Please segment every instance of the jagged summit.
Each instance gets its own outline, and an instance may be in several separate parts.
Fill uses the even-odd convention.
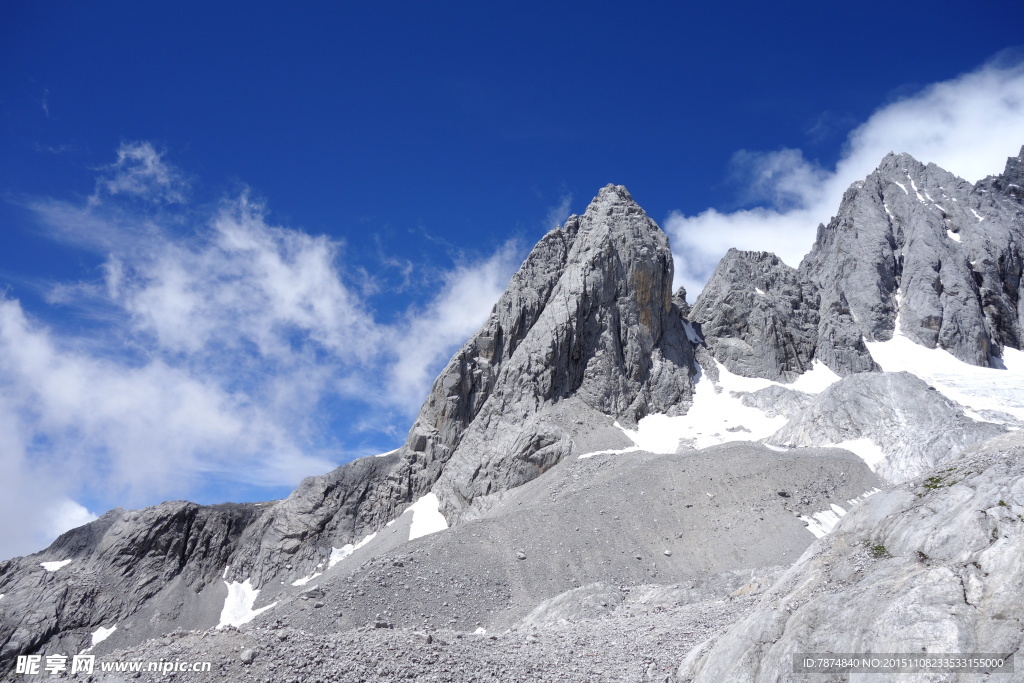
[[[796,270],[765,254],[730,251],[720,264],[689,315],[704,328],[712,353],[729,369],[744,375],[787,380],[807,369],[816,358],[841,375],[879,370],[865,343],[890,340],[896,330],[926,348],[942,348],[969,364],[998,368],[1004,346],[1020,350],[1023,339],[1020,311],[1024,221],[1018,180],[1024,166],[1022,157],[1008,159],[1005,174],[989,177],[976,186],[932,164],[923,164],[908,154],[888,154],[873,172],[847,190],[837,213],[828,224],[819,226],[814,246]]]

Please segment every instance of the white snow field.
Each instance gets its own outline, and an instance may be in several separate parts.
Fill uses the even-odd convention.
[[[73,561],[69,559],[67,560],[59,561],[41,562],[40,564],[46,571],[51,572],[55,572],[71,563]]]
[[[719,378],[717,384],[703,372],[696,383],[693,404],[686,415],[672,417],[662,414],[649,415],[639,421],[636,430],[626,429],[615,423],[635,445],[630,447],[582,454],[579,458],[627,453],[641,450],[661,454],[675,454],[682,440],[689,440],[695,448],[701,448],[733,441],[757,441],[768,437],[784,425],[786,420],[783,416],[769,417],[759,409],[745,405],[735,393],[754,392],[774,385],[816,395],[841,378],[819,361],[814,360],[812,368],[788,384],[760,378],[749,378],[732,373],[716,361]]]
[[[445,517],[439,512],[439,501],[436,495],[432,492],[423,496],[411,505],[407,511],[413,515],[409,533],[409,541],[420,537],[448,529],[448,523]]]
[[[831,444],[823,444],[823,446],[841,448],[852,452],[861,458],[868,466],[873,471],[877,471],[878,467],[886,461],[887,455],[878,444],[868,437],[861,437],[863,438],[853,439]]]
[[[221,629],[228,625],[237,627],[250,621],[263,612],[277,605],[277,601],[258,609],[252,609],[260,591],[252,587],[251,579],[247,578],[244,582],[224,582],[228,589],[228,593],[221,614],[217,629]]]
[[[91,647],[94,647],[105,640],[117,630],[117,625],[115,624],[108,628],[98,627],[91,635]]]

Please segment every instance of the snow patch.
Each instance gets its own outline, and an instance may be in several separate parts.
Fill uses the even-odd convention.
[[[222,579],[226,579],[228,572],[230,568],[230,565],[226,565],[226,566],[222,575]]]
[[[762,444],[773,451],[780,452],[789,452],[790,449],[788,447],[772,445],[773,444]]]
[[[682,439],[692,440],[697,448],[733,441],[754,441],[765,438],[779,429],[786,422],[784,417],[769,418],[763,411],[743,404],[734,393],[754,391],[778,383],[759,378],[748,378],[733,374],[716,361],[720,381],[715,383],[706,375],[702,374],[695,387],[693,405],[684,416],[650,415],[640,420],[635,431],[622,429],[626,436],[641,450],[657,453],[675,453]]]
[[[69,559],[67,560],[59,561],[41,562],[39,565],[49,572],[55,572],[71,563],[73,561]]]
[[[783,384],[783,386],[806,393],[816,394],[820,393],[833,384],[841,380],[841,377],[819,360],[813,360],[811,369],[803,373],[793,382],[787,385]]]
[[[979,223],[985,220],[984,216],[979,215],[977,211],[973,208],[970,209],[979,222]]]
[[[833,530],[843,516],[847,514],[847,510],[836,504],[830,504],[829,509],[820,511],[808,516],[798,516],[800,520],[807,523],[807,529],[817,538],[821,538]],[[851,507],[858,504],[881,490],[874,487],[848,502]]]
[[[894,217],[894,216],[886,203],[883,202],[883,207],[885,211],[890,217]]]
[[[328,564],[328,569],[332,568],[338,563],[350,556],[357,550],[369,543],[377,534],[377,532],[373,532],[354,544],[349,543],[340,548],[336,548],[332,547],[332,551],[329,557]]]
[[[914,190],[917,197],[921,203],[926,203],[925,198],[921,194],[917,187],[915,182],[908,174],[907,177],[911,185]]]
[[[697,332],[690,321],[684,321],[684,330],[689,341],[694,344],[700,344],[704,341]]]
[[[961,242],[961,238],[959,234],[955,233],[948,229],[947,230],[947,236],[951,239],[959,243]]]
[[[887,456],[875,442],[866,436],[858,439],[853,439],[831,444],[822,444],[826,447],[834,447],[849,450],[861,458],[869,467],[873,471],[877,471],[878,466],[885,462]]]
[[[807,524],[807,529],[817,538],[821,538],[833,530],[838,523],[840,519],[847,512],[842,508],[833,504],[830,509],[817,512],[809,516],[799,516],[798,518]]]
[[[373,457],[380,458],[389,456],[395,453],[401,449],[393,449],[393,450],[383,453],[372,456]]]
[[[91,635],[91,645],[90,649],[94,647],[105,640],[117,630],[117,625],[115,624],[109,628],[99,627]]]
[[[943,349],[937,348],[932,349],[919,345],[900,333],[898,328],[892,339],[884,342],[866,342],[869,352],[882,369],[887,372],[907,371],[927,382],[948,398],[974,411],[994,411],[1008,414],[1024,421],[1024,352],[1004,346],[1002,361],[1005,369],[980,367],[964,363]]]
[[[252,587],[251,579],[247,578],[244,582],[224,582],[228,589],[228,593],[220,616],[220,620],[216,628],[221,629],[228,625],[237,627],[250,621],[263,612],[276,606],[277,602],[257,609],[252,609],[260,591]]]
[[[892,181],[903,190],[905,194],[909,195],[909,193],[906,187],[902,184],[897,181]]]
[[[663,454],[676,453],[682,440],[688,440],[697,448],[735,441],[758,441],[771,435],[786,423],[784,416],[769,417],[759,409],[743,404],[739,394],[752,392],[772,386],[779,386],[807,393],[817,394],[842,378],[816,359],[811,368],[789,385],[762,378],[743,377],[732,373],[715,360],[720,380],[716,383],[703,373],[696,384],[693,403],[686,415],[672,417],[662,414],[648,415],[639,421],[634,431],[615,424],[635,444],[629,447],[596,451],[579,455],[578,460],[601,455],[615,455],[641,451]]]
[[[485,635],[486,633],[486,629],[482,627],[478,627],[474,632],[475,635]]]
[[[448,529],[448,523],[444,515],[439,512],[439,502],[437,496],[432,492],[425,495],[412,504],[409,508],[413,516],[410,527],[409,540],[413,540],[420,537]]]
[[[634,445],[632,446],[621,449],[610,449],[590,452],[579,455],[577,459],[586,459],[600,455],[615,455],[640,451],[640,447]],[[614,424],[621,429],[623,428],[616,423]]]
[[[755,292],[760,295],[762,296],[766,296],[766,295],[764,291],[757,287],[755,287]]]
[[[316,578],[323,574],[321,572],[314,572],[314,573],[296,580],[290,585],[298,587],[304,586]]]

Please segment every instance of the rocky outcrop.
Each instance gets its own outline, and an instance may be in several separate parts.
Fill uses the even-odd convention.
[[[474,376],[469,370],[485,362],[494,379],[475,419],[457,446],[435,488],[447,517],[459,517],[468,508],[539,475],[572,450],[567,423],[584,417],[570,414],[554,420],[545,409],[570,396],[588,408],[630,425],[650,413],[678,414],[686,411],[692,394],[693,350],[686,337],[680,312],[672,297],[672,258],[666,236],[633,200],[624,187],[610,185],[602,189],[582,216],[571,216],[564,227],[548,234],[517,274],[482,329],[459,355],[482,347],[480,339],[494,345],[493,355],[450,366],[443,376],[450,378],[429,397],[424,409],[430,416],[449,399],[448,385],[462,389]],[[411,433],[427,445],[436,441],[437,427],[420,417]]]
[[[929,349],[939,346],[967,363],[992,367],[1004,346],[1021,347],[1020,300],[1021,247],[1024,242],[1024,225],[1019,205],[979,184],[978,188],[932,164],[924,165],[905,154],[891,154],[862,182],[855,183],[845,194],[838,213],[827,226],[820,226],[814,247],[799,267],[802,274],[820,286],[822,332],[830,320],[825,310],[849,311],[850,320],[838,327],[852,328],[867,341],[889,340],[897,327],[908,337]],[[820,333],[818,356],[831,366],[848,356],[848,334],[831,339]],[[1021,158],[1009,161],[1006,172],[1013,178]],[[987,184],[1006,188],[1011,184],[1000,176]]]
[[[215,583],[251,580],[253,588],[283,584],[321,570],[334,549],[354,543],[396,518],[414,501],[435,488],[443,510],[452,521],[485,508],[505,492],[539,476],[574,450],[574,438],[590,423],[618,432],[605,423],[615,420],[630,426],[650,412],[684,413],[692,396],[693,351],[671,292],[672,259],[666,236],[621,186],[605,186],[584,213],[544,237],[527,258],[481,329],[458,351],[435,382],[403,446],[391,454],[353,461],[323,476],[307,478],[286,500],[264,505],[202,507],[180,502],[133,513],[112,513],[63,537],[41,555],[0,564],[0,593],[6,592],[0,637],[6,655],[35,651],[44,641],[67,637],[80,646],[90,627],[121,620],[154,601],[167,601],[151,609],[153,623],[186,609],[192,597]],[[37,563],[66,556],[73,562],[61,572],[74,573],[73,589],[51,591],[53,578]]]
[[[1024,582],[1024,438],[1013,432],[978,445],[936,469],[893,490],[875,494],[844,516],[832,533],[815,543],[765,594],[755,611],[722,634],[692,651],[678,670],[680,680],[698,682],[793,680],[793,653],[1020,653],[1024,644],[1020,615],[1024,610],[1024,597],[1019,588]],[[977,674],[947,674],[942,680],[977,680]]]
[[[261,504],[229,504],[204,506],[178,501],[130,513],[116,508],[89,524],[67,532],[41,553],[0,563],[0,594],[4,595],[0,619],[0,666],[6,666],[16,655],[34,651],[47,640],[66,634],[76,653],[88,645],[90,631],[122,620],[175,582],[188,585],[195,594],[220,578],[244,530],[261,512]]]
[[[876,451],[885,458],[871,464],[882,479],[890,483],[899,483],[917,476],[971,445],[1003,433],[1006,428],[997,424],[975,421],[965,415],[961,407],[912,374],[900,373],[863,373],[849,376],[827,388],[766,442],[782,446],[818,446],[865,440],[868,451]]]
[[[785,264],[773,253],[730,250],[719,264],[689,313],[690,322],[697,323],[708,347],[716,359],[732,372],[741,375],[783,381],[791,381],[810,368],[815,352],[819,321],[817,287],[809,282],[802,282],[797,271]]]
[[[450,524],[487,517],[452,537],[473,538],[478,528],[498,528],[543,474],[555,481],[570,455],[637,452],[624,431],[652,413],[679,415],[691,408],[698,364],[711,379],[719,376],[718,361],[733,373],[789,383],[819,360],[846,378],[816,397],[777,384],[742,394],[743,404],[789,420],[772,444],[817,446],[864,440],[885,453],[877,473],[899,482],[938,462],[963,474],[937,503],[966,516],[981,494],[963,503],[960,483],[977,480],[974,492],[1001,490],[1007,505],[1019,505],[1015,464],[992,462],[983,470],[949,465],[956,452],[1002,428],[973,421],[915,377],[878,372],[864,341],[887,340],[898,330],[923,346],[941,346],[968,363],[997,366],[1002,348],[1021,344],[1022,157],[1010,160],[1004,173],[973,185],[903,155],[889,155],[872,175],[849,189],[835,219],[820,228],[814,248],[797,270],[768,253],[730,251],[691,310],[682,290],[672,295],[672,258],[666,237],[621,185],[604,187],[585,212],[544,236],[526,260],[480,330],[459,350],[437,378],[402,447],[386,455],[353,461],[323,476],[308,478],[285,500],[264,504],[214,506],[168,503],[135,513],[115,512],[63,536],[42,554],[0,563],[2,667],[12,656],[57,647],[78,652],[101,626],[122,623],[121,647],[178,627],[210,627],[233,586],[249,580],[264,602],[293,599],[288,587],[323,570],[333,551],[381,530],[426,493],[433,493]],[[741,464],[800,461],[800,499],[769,481],[756,506],[744,493],[716,498],[710,482],[735,481],[736,471],[702,471],[706,478],[677,485],[702,494],[679,510],[665,487],[679,472],[642,487],[667,498],[659,521],[651,517],[651,548],[680,563],[685,528],[661,526],[678,514],[696,524],[694,560],[737,556],[761,546],[733,534],[725,556],[702,549],[720,534],[717,523],[755,535],[775,503],[790,540],[808,543],[812,532],[800,520],[839,490],[832,484],[855,472],[861,485],[876,477],[848,452],[767,454],[760,445]],[[870,519],[882,528],[844,526],[889,548],[911,548],[910,540],[889,533],[914,515],[921,533],[939,534],[911,499],[886,495],[887,507]],[[598,536],[610,564],[634,571],[618,536]],[[768,645],[743,645],[738,636],[721,641],[745,663]],[[530,525],[517,529],[521,547],[547,516],[533,499]],[[380,533],[393,544],[405,544],[412,522],[408,518]],[[929,501],[948,478],[940,472],[913,490]],[[991,580],[960,577],[982,597],[1002,590]],[[562,544],[548,544],[539,555],[563,572]],[[1010,558],[970,546],[979,565]],[[571,590],[582,574],[568,572],[558,590]],[[362,609],[371,609],[363,594],[344,591]],[[581,486],[570,477],[549,498]],[[594,566],[586,582],[600,581],[607,566]],[[922,584],[946,589],[940,572]],[[721,461],[722,451],[707,450],[707,462]],[[383,597],[389,590],[386,572],[377,584]],[[573,534],[590,526],[581,512]],[[494,562],[505,562],[509,548],[499,547]],[[710,506],[702,518],[688,516],[704,505]],[[441,604],[453,610],[459,592]],[[827,457],[838,474],[820,469]],[[598,472],[604,461],[584,459]],[[911,564],[890,564],[903,573]],[[942,523],[961,524],[947,514]]]

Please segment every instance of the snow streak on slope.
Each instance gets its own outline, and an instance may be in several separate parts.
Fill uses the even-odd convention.
[[[900,333],[898,328],[892,339],[884,342],[865,342],[875,361],[887,372],[906,371],[916,375],[933,386],[948,398],[983,415],[967,413],[971,418],[999,422],[1009,422],[985,411],[1007,414],[1024,421],[1024,352],[1004,347],[1002,361],[1006,369],[978,367],[962,362],[941,348],[929,349],[916,343]]]
[[[878,468],[888,457],[878,444],[870,438],[866,437],[862,437],[831,444],[821,444],[825,446],[840,448],[851,451],[862,459],[873,472],[877,472]]]
[[[72,560],[68,559],[68,560],[59,561],[41,562],[40,564],[46,571],[51,572],[55,572],[71,563]]]
[[[817,538],[821,538],[833,530],[838,523],[841,517],[847,514],[847,509],[835,504],[831,504],[829,509],[820,511],[809,516],[799,516],[798,518],[808,524],[807,529]],[[881,489],[874,488],[853,499],[848,501],[850,507],[854,506],[880,490]]]
[[[354,544],[349,543],[340,548],[333,548],[329,558],[328,569],[332,568],[339,562],[343,560],[368,543],[376,537],[377,532],[373,532]]]
[[[635,445],[630,447],[582,454],[580,458],[644,451],[662,454],[676,453],[681,441],[689,442],[696,449],[733,441],[757,441],[768,437],[784,425],[787,419],[781,416],[769,417],[762,410],[743,404],[739,394],[754,392],[774,385],[807,393],[819,393],[841,378],[816,359],[811,368],[792,383],[786,384],[762,378],[751,378],[733,374],[715,360],[720,380],[715,382],[703,372],[696,384],[692,408],[684,415],[671,417],[663,414],[648,415],[639,421],[636,430],[629,430],[615,423]]]
[[[100,627],[95,630],[91,635],[91,647],[94,647],[105,640],[117,630],[117,625],[115,624],[108,628]]]

